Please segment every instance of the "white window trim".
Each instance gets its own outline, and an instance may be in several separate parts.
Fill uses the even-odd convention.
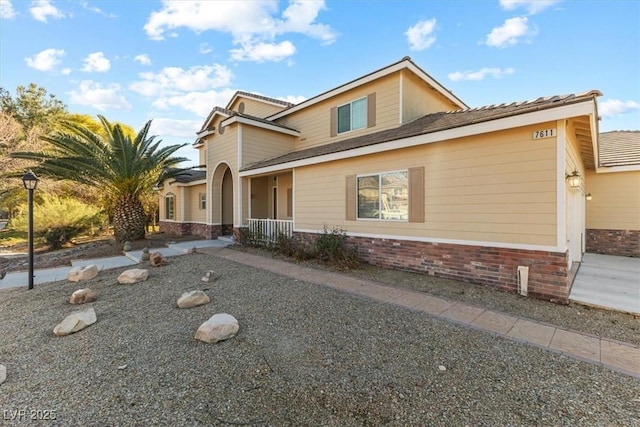
[[[206,192],[201,192],[203,193],[199,193],[199,209],[201,210],[205,210],[206,208]],[[204,205],[203,207],[203,203],[204,201]]]
[[[368,97],[364,95],[363,97],[355,99],[351,101],[337,106],[336,109],[336,135],[344,135],[350,132],[358,130],[367,128],[368,122]],[[353,108],[352,106],[355,102],[365,100],[365,125],[354,130],[352,126],[353,120]],[[340,117],[339,112],[340,108],[345,106],[350,104],[350,129],[346,131],[340,132]]]
[[[382,218],[380,213],[378,218],[359,218],[359,195],[358,180],[362,177],[379,176],[378,185],[379,186],[378,190],[380,196],[382,193],[382,182],[381,175],[399,173],[403,172],[407,174],[407,190],[409,185],[409,169],[399,169],[401,170],[386,171],[382,172],[359,174],[356,175],[355,183],[356,189],[355,188],[356,201],[356,221],[367,221],[390,222],[401,222],[399,223],[409,222],[409,212],[407,211],[407,219],[390,219]],[[381,196],[378,203],[381,204]]]

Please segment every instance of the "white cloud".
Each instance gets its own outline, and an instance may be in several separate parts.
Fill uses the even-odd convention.
[[[173,107],[179,107],[185,110],[190,111],[203,118],[207,116],[211,110],[212,106],[219,105],[226,105],[236,91],[231,89],[224,89],[220,91],[213,90],[204,92],[193,92],[180,95],[164,97],[158,99],[151,104],[156,108],[164,110]]]
[[[559,3],[559,0],[500,0],[500,6],[505,10],[514,10],[520,7],[524,7],[531,16],[555,4]]]
[[[212,52],[214,50],[206,43],[201,43],[199,46],[199,53],[203,54],[207,54]]]
[[[103,52],[95,52],[88,55],[84,60],[84,65],[81,71],[88,72],[106,72],[110,69],[111,65],[109,60],[104,56]]]
[[[0,0],[0,19],[11,19],[15,17],[16,13],[14,9],[10,0]]]
[[[85,9],[98,14],[105,16],[109,18],[113,18],[117,17],[114,14],[110,13],[106,13],[101,9],[97,6],[89,5],[88,1],[81,1],[81,6]]]
[[[286,58],[285,54],[293,55],[295,48],[291,42],[278,42],[277,37],[289,33],[300,33],[319,40],[324,44],[329,44],[335,41],[337,35],[330,26],[315,22],[319,12],[325,8],[324,1],[315,1],[291,0],[287,8],[278,17],[278,2],[273,0],[262,0],[258,1],[217,1],[163,2],[162,10],[152,12],[144,28],[150,39],[159,40],[165,39],[165,33],[183,27],[198,33],[206,31],[216,31],[230,34],[234,45],[240,46],[232,51],[232,56],[241,60],[272,61],[279,61]],[[270,52],[273,56],[267,57]]]
[[[30,67],[40,71],[48,71],[53,70],[55,66],[61,62],[61,57],[65,54],[64,50],[60,49],[55,49],[51,48],[42,51],[37,54],[30,57],[25,58],[26,64]]]
[[[163,69],[158,73],[146,72],[138,74],[143,80],[135,82],[130,85],[130,89],[145,96],[154,96],[177,95],[181,92],[189,92],[205,90],[221,87],[228,85],[233,77],[231,70],[223,65],[215,64],[208,66],[194,66],[186,70],[179,67],[167,67]]]
[[[70,68],[64,68],[61,70],[61,74],[66,75],[70,75],[72,73],[72,69]]]
[[[152,135],[157,135],[161,138],[171,137],[195,139],[196,133],[202,125],[202,120],[180,120],[165,118],[154,118],[149,133]]]
[[[94,82],[90,80],[85,80],[80,82],[77,90],[72,90],[69,94],[70,103],[85,106],[92,107],[100,111],[115,110],[127,110],[131,109],[131,105],[127,101],[121,93],[121,87],[117,84],[102,84]]]
[[[307,98],[303,96],[298,96],[290,95],[286,97],[280,97],[276,98],[293,104],[298,104],[306,100]]]
[[[512,68],[507,68],[503,69],[497,68],[488,68],[486,67],[476,71],[466,71],[462,72],[458,71],[448,74],[448,78],[452,81],[459,81],[466,80],[477,81],[484,80],[486,76],[491,76],[495,78],[500,78],[505,75],[509,75],[514,74],[515,70]]]
[[[150,57],[146,54],[140,54],[134,57],[134,61],[138,62],[143,65],[151,65],[151,61]]]
[[[535,35],[537,31],[528,27],[528,17],[514,17],[516,18],[507,19],[502,26],[494,28],[487,36],[486,41],[486,45],[501,48],[508,46],[517,44],[522,37],[529,37]]]
[[[410,27],[405,33],[411,50],[418,51],[426,49],[432,46],[435,42],[436,38],[433,34],[436,24],[436,18],[433,19],[420,21],[416,24]]]
[[[232,61],[245,61],[260,62],[272,61],[277,62],[293,55],[296,50],[295,46],[289,41],[284,41],[278,44],[268,43],[253,43],[244,44],[240,49],[232,49],[230,52]]]
[[[32,17],[37,20],[46,23],[49,17],[60,19],[65,17],[65,14],[52,5],[50,0],[37,0],[33,1],[30,10]]]
[[[623,101],[615,99],[610,99],[599,103],[599,112],[602,117],[612,117],[622,115],[636,110],[640,110],[640,103],[633,101]]]

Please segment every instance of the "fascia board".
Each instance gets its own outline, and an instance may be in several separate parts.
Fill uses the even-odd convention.
[[[268,124],[260,121],[250,119],[245,117],[237,116],[233,116],[220,123],[225,126],[230,125],[234,123],[238,123],[245,124],[269,130],[281,133],[292,136],[298,137],[301,135],[300,132],[289,129],[281,128],[283,127]]]

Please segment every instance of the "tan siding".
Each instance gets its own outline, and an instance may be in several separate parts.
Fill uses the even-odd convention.
[[[566,149],[565,150],[565,174],[570,174],[576,169],[582,178],[581,190],[584,191],[585,179],[584,181],[585,173],[584,163],[580,153],[579,144],[576,139],[571,126],[568,126]],[[551,128],[551,127],[555,128],[555,124],[540,125],[541,129]]]
[[[295,197],[296,225],[298,229],[320,230],[324,224],[341,227],[351,232],[372,234],[543,245],[556,245],[556,158],[555,139],[543,140],[531,140],[531,127],[518,130],[450,141],[296,169]],[[425,166],[425,221],[417,223],[367,220],[345,221],[345,181],[347,176],[412,168]]]
[[[432,88],[425,82],[410,72],[404,70],[403,75],[402,91],[403,95],[402,108],[402,119],[403,123],[409,122],[419,117],[432,113],[444,111],[458,110],[459,108],[436,90]]]
[[[199,194],[206,192],[206,187],[204,183],[200,185],[190,186],[185,188],[186,192],[185,195],[187,199],[187,212],[185,212],[185,222],[195,222],[202,223],[206,222],[206,209],[200,209],[200,199]],[[208,205],[209,200],[207,200]]]
[[[598,173],[588,171],[586,192],[592,194],[592,200],[586,202],[587,206],[587,229],[636,230],[640,230],[640,171],[608,173]]]
[[[244,103],[244,110],[243,114],[251,115],[255,117],[264,118],[282,111],[284,107],[274,105],[270,103],[250,98],[239,96],[229,108],[234,111],[239,111],[239,105],[241,102]]]
[[[398,126],[399,122],[399,74],[394,74],[380,79],[347,92],[303,110],[289,115],[277,122],[298,130],[302,133],[301,138],[296,143],[295,149],[297,150],[334,142]],[[344,104],[369,95],[376,92],[376,123],[374,127],[361,129],[331,137],[331,108]]]
[[[292,174],[289,172],[284,174],[279,174],[277,177],[277,188],[278,194],[277,209],[278,219],[294,219],[287,216],[287,190],[292,188]]]
[[[294,137],[285,135],[275,132],[246,125],[243,125],[243,137],[242,146],[243,154],[242,159],[243,163],[242,167],[247,166],[259,161],[275,157],[284,154],[293,150],[294,146]]]
[[[161,221],[167,220],[166,216],[165,205],[165,197],[171,192],[175,197],[175,203],[174,218],[168,221],[173,221],[182,222],[183,214],[181,207],[181,188],[174,184],[168,184],[168,182],[165,182],[164,187],[158,192],[159,202],[159,217]]]

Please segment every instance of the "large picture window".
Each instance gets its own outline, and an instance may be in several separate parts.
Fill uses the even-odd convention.
[[[408,170],[360,176],[357,177],[357,219],[397,220],[404,221],[408,220],[409,214],[409,199]]]
[[[165,197],[165,219],[171,220],[175,219],[175,195],[171,193],[168,193]]]
[[[367,127],[367,98],[365,97],[338,107],[337,112],[337,118],[338,122],[337,129],[337,134]]]

